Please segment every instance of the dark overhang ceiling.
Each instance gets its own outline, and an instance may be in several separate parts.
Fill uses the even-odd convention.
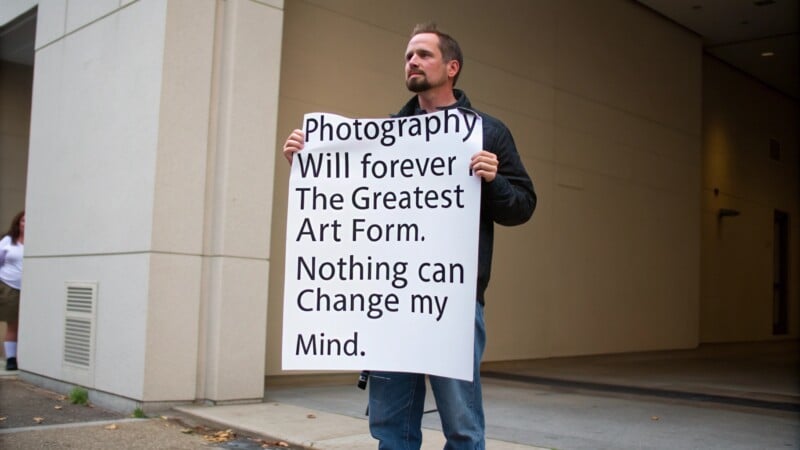
[[[794,99],[800,99],[800,73],[797,68],[800,51],[798,32],[798,0],[637,0],[642,4],[702,37],[705,52],[714,56]]]

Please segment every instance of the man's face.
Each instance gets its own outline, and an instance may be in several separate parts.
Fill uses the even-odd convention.
[[[444,62],[439,46],[439,37],[432,33],[421,33],[412,37],[408,44],[405,56],[406,85],[409,90],[416,93],[424,92],[444,85],[448,82],[448,74],[451,64]]]

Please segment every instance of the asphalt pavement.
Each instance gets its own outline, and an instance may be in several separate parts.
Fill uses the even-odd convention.
[[[164,449],[185,450],[216,448],[243,450],[268,449],[297,450],[301,448],[273,438],[244,433],[230,428],[209,423],[173,410],[143,418],[134,418],[132,412],[126,413],[104,409],[92,404],[73,404],[67,396],[19,380],[14,372],[0,372],[0,449],[13,450],[70,449],[93,450],[123,449],[140,450]]]

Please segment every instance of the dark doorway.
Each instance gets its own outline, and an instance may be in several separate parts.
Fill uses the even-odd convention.
[[[788,333],[788,248],[789,218],[787,213],[776,210],[774,214],[774,232],[773,249],[774,253],[773,272],[773,335],[783,335]]]

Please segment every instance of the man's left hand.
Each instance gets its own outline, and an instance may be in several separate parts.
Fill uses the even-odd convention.
[[[496,177],[498,166],[498,161],[495,154],[485,150],[481,150],[481,151],[472,156],[470,168],[472,169],[473,173],[482,178],[487,182],[492,182]]]

